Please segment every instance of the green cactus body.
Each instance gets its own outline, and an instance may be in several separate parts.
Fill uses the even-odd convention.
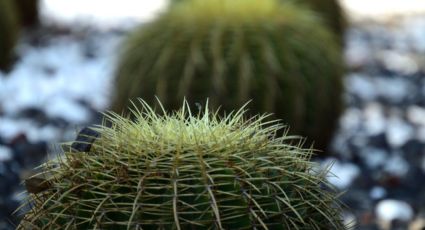
[[[208,97],[212,106],[222,105],[222,111],[231,111],[251,99],[250,114],[269,112],[288,123],[294,133],[300,134],[315,142],[316,147],[324,149],[331,136],[340,111],[343,68],[341,50],[334,37],[309,10],[301,8],[291,3],[282,3],[277,0],[191,0],[176,4],[151,24],[145,25],[130,35],[123,48],[123,52],[116,72],[117,78],[117,90],[113,110],[120,113],[128,104],[128,100],[140,97],[149,102],[154,102],[157,95],[167,108],[177,109],[184,97],[191,102],[202,102]]]
[[[168,115],[158,115],[146,103],[141,110],[134,110],[133,121],[112,113],[106,116],[108,126],[93,127],[99,134],[88,152],[65,151],[64,156],[43,165],[41,174],[50,185],[46,190],[37,194],[31,194],[28,201],[32,207],[17,229],[291,229],[345,229],[340,217],[340,206],[332,189],[326,189],[325,171],[321,171],[309,160],[313,150],[288,145],[288,136],[276,137],[276,131],[282,127],[277,122],[265,124],[265,115],[245,120],[243,110],[221,118],[207,109],[193,115],[186,103],[181,110]]]
[[[320,15],[328,26],[333,30],[336,35],[337,39],[343,44],[344,37],[344,33],[347,23],[345,14],[343,9],[341,5],[338,0],[279,0],[285,2],[291,1],[300,4],[304,5],[307,7],[309,7]],[[178,3],[184,1],[191,1],[189,0],[171,0],[171,4]]]
[[[304,4],[309,6],[315,11],[322,15],[325,24],[329,26],[336,35],[338,40],[342,45],[344,42],[344,34],[347,24],[346,17],[343,9],[338,0],[294,0],[299,2],[300,4]]]
[[[6,71],[10,69],[12,62],[13,51],[17,41],[18,37],[19,30],[17,20],[15,13],[15,9],[12,1],[8,0],[0,0],[0,71]]]

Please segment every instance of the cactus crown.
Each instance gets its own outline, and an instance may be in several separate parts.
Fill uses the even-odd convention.
[[[287,15],[286,12],[281,11],[280,3],[275,0],[263,0],[260,5],[258,0],[215,0],[211,1],[199,0],[192,0],[184,3],[175,5],[169,16],[177,20],[174,22],[178,24],[186,22],[194,24],[192,23],[215,23],[219,20],[229,23],[239,25],[242,23],[259,23],[263,21],[269,22],[276,17],[284,19]],[[289,9],[285,11],[291,12]]]
[[[93,143],[89,152],[66,152],[64,158],[44,164],[42,174],[47,178],[49,188],[41,193],[30,195],[31,208],[17,229],[60,229],[69,227],[73,229],[283,229],[344,229],[340,219],[339,208],[334,194],[321,188],[325,181],[325,171],[312,173],[314,164],[309,161],[312,151],[286,144],[288,136],[274,137],[281,125],[271,122],[264,128],[265,115],[245,120],[243,109],[220,119],[217,115],[209,112],[207,108],[202,113],[192,114],[186,102],[181,110],[169,115],[160,116],[143,101],[143,110],[133,110],[134,121],[112,113],[107,116],[108,126],[93,128],[102,135]]]

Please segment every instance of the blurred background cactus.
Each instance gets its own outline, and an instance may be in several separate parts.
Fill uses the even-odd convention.
[[[341,6],[340,2],[337,0],[280,0],[284,2],[292,1],[310,8],[319,14],[323,19],[326,24],[333,30],[338,38],[342,45],[344,38],[344,34],[347,24],[345,13]],[[191,1],[189,0],[169,0],[173,3],[178,3],[184,1]]]
[[[183,109],[170,115],[158,115],[146,104],[134,113],[135,121],[110,113],[105,122],[112,125],[93,128],[99,135],[85,152],[66,150],[64,157],[52,161],[44,165],[43,172],[38,175],[41,185],[29,199],[32,208],[17,229],[222,229],[346,229],[341,219],[340,206],[335,193],[326,189],[326,170],[319,170],[310,160],[312,150],[288,145],[288,136],[276,136],[277,130],[283,127],[277,123],[265,127],[263,115],[246,121],[242,110],[226,117],[221,120],[207,109],[192,114],[184,102]]]
[[[14,2],[16,6],[17,13],[19,16],[21,25],[25,27],[31,27],[35,26],[39,24],[39,0],[15,0]]]
[[[208,97],[213,108],[222,105],[222,110],[229,111],[252,99],[249,109],[251,114],[270,112],[290,125],[292,131],[315,141],[315,147],[324,149],[329,141],[337,121],[341,106],[341,95],[343,67],[341,49],[332,33],[316,18],[314,13],[289,2],[282,3],[278,0],[192,0],[173,5],[155,21],[142,27],[134,32],[124,44],[121,59],[116,71],[117,79],[117,91],[113,109],[120,113],[128,104],[128,100],[140,97],[150,102],[155,102],[155,94],[169,108],[177,109],[185,96],[190,102],[202,102]]]
[[[18,38],[19,32],[18,20],[16,14],[15,8],[13,4],[13,1],[9,0],[0,0],[0,71],[5,71],[9,70],[13,62],[14,48]]]
[[[318,12],[323,19],[326,25],[328,25],[331,29],[336,34],[337,38],[342,45],[344,41],[344,35],[347,24],[346,17],[344,12],[339,1],[337,0],[295,0],[299,4],[304,4],[311,7],[314,11]]]

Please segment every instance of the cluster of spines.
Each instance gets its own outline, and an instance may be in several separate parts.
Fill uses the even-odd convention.
[[[206,109],[201,113],[192,115],[188,106],[174,114],[160,116],[144,103],[142,112],[135,110],[133,121],[115,114],[108,115],[109,127],[101,126],[94,128],[100,135],[88,152],[67,151],[62,159],[44,164],[43,175],[51,186],[41,193],[31,195],[29,201],[33,208],[26,216],[18,229],[61,229],[66,227],[80,229],[249,229],[344,229],[340,216],[340,210],[336,195],[320,187],[327,184],[325,178],[326,171],[314,171],[314,164],[308,161],[313,151],[287,144],[288,136],[276,137],[276,130],[283,127],[275,122],[265,122],[265,116],[257,117],[246,120],[242,110],[221,119]]]

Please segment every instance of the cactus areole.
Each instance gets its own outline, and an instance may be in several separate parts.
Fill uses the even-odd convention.
[[[295,145],[288,145],[289,136],[276,137],[276,131],[283,127],[274,121],[265,126],[264,121],[265,116],[258,116],[245,120],[243,109],[221,118],[205,109],[193,114],[186,103],[179,111],[166,115],[159,115],[143,102],[142,110],[133,109],[135,119],[129,119],[113,113],[106,115],[108,126],[98,126],[93,128],[98,135],[88,152],[65,151],[64,156],[42,165],[42,173],[36,176],[45,178],[44,190],[30,195],[28,202],[31,208],[17,229],[306,229],[345,229],[340,217],[340,207],[332,189],[326,189],[325,171],[321,171],[309,161],[312,151]]]
[[[221,111],[230,111],[241,106],[248,100],[253,100],[248,109],[251,114],[264,113],[273,113],[275,118],[284,120],[291,127],[291,131],[314,141],[317,148],[324,149],[329,141],[339,116],[341,105],[342,73],[342,57],[340,48],[333,35],[310,10],[302,8],[290,2],[281,2],[277,0],[191,0],[175,4],[156,20],[134,32],[124,44],[120,61],[117,69],[116,94],[113,110],[119,113],[128,106],[128,101],[140,97],[153,104],[157,95],[167,108],[178,109],[184,97],[192,103],[202,102],[209,97],[211,106],[215,107],[221,106]]]

